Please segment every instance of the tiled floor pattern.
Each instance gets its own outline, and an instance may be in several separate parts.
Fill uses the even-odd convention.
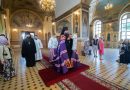
[[[108,55],[104,55],[106,56],[110,56],[108,57],[103,57],[106,59],[101,61],[97,58],[98,59],[94,59],[94,58],[90,56],[91,57],[86,57],[86,59],[82,60],[82,63],[85,63],[91,66],[89,70],[87,71],[86,72],[86,73],[90,73],[90,74],[94,75],[99,78],[102,79],[106,80],[107,82],[111,82],[117,85],[124,87],[128,89],[130,89],[130,66],[128,65],[120,64],[115,61],[118,59],[118,50],[110,49],[106,49],[106,50],[105,54],[107,52]],[[114,50],[114,54],[113,52]],[[113,60],[110,60],[111,59]]]
[[[49,87],[46,87],[44,83],[42,81],[39,75],[38,74],[38,70],[45,68],[47,67],[43,66],[40,62],[37,62],[36,67],[34,67],[26,68],[25,64],[25,60],[22,58],[20,58],[20,51],[16,49],[14,52],[15,58],[14,56],[14,61],[17,75],[15,76],[17,77],[12,78],[12,80],[5,82],[4,83],[1,77],[0,80],[0,90],[68,90],[70,89],[75,90],[79,87],[75,87],[74,89],[74,86],[75,85],[70,85],[69,89],[64,83],[64,80],[60,82]],[[104,51],[108,53],[105,53],[104,58],[106,60],[101,61],[97,58],[98,59],[93,58],[93,56],[88,56],[86,57],[80,56],[81,62],[91,66],[90,69],[90,70],[84,72],[90,74],[91,74],[97,77],[97,78],[105,80],[107,82],[113,83],[117,85],[122,86],[128,89],[130,89],[130,67],[125,65],[121,65],[116,62],[116,61],[118,58],[118,50],[112,49],[107,49]]]

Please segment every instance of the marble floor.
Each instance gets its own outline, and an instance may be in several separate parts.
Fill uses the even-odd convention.
[[[105,59],[101,61],[100,62],[99,57],[94,59],[93,55],[89,56],[80,56],[80,60],[81,62],[90,66],[90,69],[84,72],[85,73],[92,75],[96,77],[112,84],[116,85],[120,87],[124,87],[125,88],[121,90],[129,89],[130,90],[130,65],[125,65],[117,63],[116,60],[117,60],[119,55],[118,54],[118,49],[105,49],[105,54],[103,58]],[[66,86],[61,83],[63,82],[59,82],[55,84],[50,86],[51,87],[46,87],[44,83],[42,81],[39,75],[38,74],[38,70],[46,68],[45,67],[45,66],[39,62],[36,63],[36,67],[34,67],[26,68],[25,64],[25,60],[20,56],[20,50],[18,49],[14,49],[13,51],[14,59],[14,63],[16,70],[16,77],[13,78],[9,81],[4,82],[2,78],[0,76],[0,90],[68,90]],[[48,52],[44,50],[44,53],[46,53]]]

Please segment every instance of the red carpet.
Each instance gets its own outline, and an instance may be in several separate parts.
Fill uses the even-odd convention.
[[[82,90],[109,90],[109,89],[103,86],[98,83],[97,83],[94,81],[80,74],[77,75],[72,77],[67,78],[70,80],[77,86]]]
[[[43,55],[43,60],[47,60],[45,61],[49,62],[49,57],[43,54],[42,57]]]
[[[82,64],[80,64],[82,65],[75,70],[71,70],[66,73],[67,74],[62,74],[58,73],[52,68],[48,68],[41,70],[39,70],[39,74],[42,79],[46,85],[47,86],[49,86],[64,79],[67,78],[72,77],[70,76],[74,76],[80,73],[81,72],[85,71],[85,70],[89,69],[89,66]]]

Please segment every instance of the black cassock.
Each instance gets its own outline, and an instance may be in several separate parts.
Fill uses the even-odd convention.
[[[23,40],[22,47],[22,57],[25,57],[26,61],[26,66],[29,67],[35,66],[35,58],[36,48],[34,40],[30,37],[27,37],[27,38]]]
[[[126,47],[124,46],[121,47],[120,56],[120,63],[126,63]]]
[[[126,45],[121,48],[120,57],[120,63],[129,64],[130,62],[130,45]]]
[[[72,49],[73,43],[73,39],[69,39],[68,41],[67,39],[65,43],[66,45],[67,50],[68,54],[70,60],[72,56]]]

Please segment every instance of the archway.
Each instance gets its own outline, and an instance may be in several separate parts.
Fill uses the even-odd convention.
[[[23,9],[21,10],[19,10],[13,13],[10,20],[11,26],[11,44],[14,45],[16,44],[19,45],[22,39],[21,37],[22,37],[23,32],[30,31],[28,32],[33,32],[33,33],[38,35],[40,39],[43,39],[41,35],[42,33],[43,28],[43,24],[41,18],[34,12],[29,10]]]

